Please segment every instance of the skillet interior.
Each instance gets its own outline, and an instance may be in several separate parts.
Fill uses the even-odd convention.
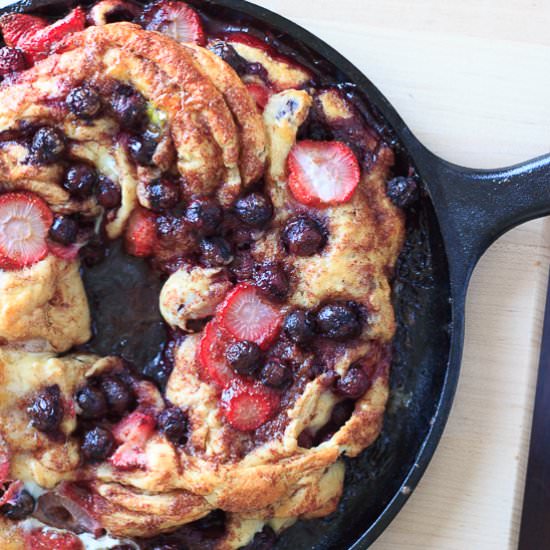
[[[409,493],[404,481],[416,467],[417,456],[424,444],[439,404],[447,372],[452,328],[449,275],[446,255],[436,216],[427,193],[423,193],[420,202],[408,212],[406,245],[399,262],[394,288],[394,302],[399,323],[391,379],[391,397],[381,437],[360,458],[348,461],[344,496],[337,513],[321,520],[301,522],[284,533],[276,547],[280,549],[342,549],[351,547],[365,533],[369,533],[361,546],[371,543],[390,518],[381,519],[382,511],[399,492]],[[85,282],[94,314],[96,335],[86,348],[101,353],[121,353],[143,367],[154,357],[164,336],[156,301],[160,285],[152,284],[142,261],[122,256],[115,245],[104,264],[85,272]],[[370,122],[391,140],[399,153],[398,165],[404,174],[413,162],[398,142],[408,133],[397,115],[373,85],[322,43],[292,24],[281,27],[282,20],[263,10],[261,20],[239,11],[246,3],[232,0],[191,1],[204,14],[239,28],[255,29],[268,36],[277,48],[311,67],[322,82],[354,83],[346,86]],[[27,1],[17,5],[19,11],[35,11],[54,16],[66,12],[67,4]],[[127,307],[139,303],[150,307]],[[144,288],[149,299],[144,300]],[[118,296],[115,301],[106,297]]]

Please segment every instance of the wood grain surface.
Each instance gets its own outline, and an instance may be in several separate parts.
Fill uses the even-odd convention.
[[[390,100],[418,136],[433,151],[451,161],[475,167],[505,166],[550,151],[550,3],[545,0],[315,0],[256,0],[261,5],[285,15],[320,36],[360,67]],[[550,254],[550,223],[544,219],[522,226],[502,237],[486,254],[476,269],[468,295],[466,340],[461,381],[451,417],[440,446],[423,479],[404,509],[372,548],[376,550],[509,550],[517,548],[517,541]]]

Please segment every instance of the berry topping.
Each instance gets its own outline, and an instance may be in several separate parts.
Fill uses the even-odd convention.
[[[73,219],[67,216],[56,216],[49,231],[49,238],[58,243],[65,245],[70,245],[76,241],[78,230],[78,223]]]
[[[35,505],[34,499],[28,491],[24,490],[20,490],[8,498],[6,502],[0,507],[0,513],[7,518],[16,521],[24,519],[33,513]]]
[[[101,388],[105,396],[109,413],[117,415],[122,415],[132,407],[135,403],[135,396],[134,392],[130,386],[118,376],[106,376],[101,381]]]
[[[182,445],[186,443],[188,430],[188,420],[186,415],[179,407],[170,407],[161,412],[157,418],[158,430],[167,437],[167,439],[175,445]]]
[[[50,127],[41,127],[34,135],[32,140],[31,149],[32,155],[37,162],[41,164],[51,164],[59,160],[65,151],[65,139],[62,133],[57,129]]]
[[[84,546],[81,540],[74,534],[66,532],[38,529],[34,529],[25,533],[25,548],[36,550],[83,550]]]
[[[128,129],[139,129],[146,118],[146,102],[144,97],[132,87],[125,85],[120,85],[111,97],[111,106],[114,113],[122,127]]]
[[[47,22],[42,18],[26,14],[11,13],[2,16],[0,19],[0,29],[2,33],[5,44],[9,47],[16,47],[20,41],[24,41],[29,36],[34,34],[47,26]]]
[[[397,177],[390,180],[387,184],[387,195],[395,206],[402,208],[408,207],[418,199],[418,186],[414,178],[410,177]]]
[[[276,359],[270,359],[263,368],[261,374],[261,380],[264,385],[275,388],[279,388],[281,387],[292,379],[292,375],[289,368]]]
[[[193,42],[204,47],[206,39],[199,15],[190,7],[186,4],[180,1],[160,0],[146,11],[144,15],[146,29],[160,32],[170,37],[179,42],[184,43]]]
[[[156,422],[152,416],[136,411],[119,422],[113,429],[113,435],[115,439],[120,445],[110,459],[111,463],[117,468],[122,469],[144,468],[146,465],[146,458],[143,451],[147,442],[154,433]]]
[[[361,322],[355,310],[347,304],[341,303],[329,304],[324,306],[317,312],[316,321],[317,330],[324,336],[328,338],[340,341],[344,341],[359,336],[361,329]]]
[[[10,455],[9,448],[7,444],[0,434],[0,485],[2,485],[9,480],[10,466]]]
[[[276,262],[265,262],[265,263],[255,266],[253,275],[255,284],[265,292],[272,298],[276,300],[281,301],[287,297],[290,287],[289,280],[282,263]]]
[[[101,101],[98,92],[93,88],[89,86],[83,85],[72,90],[66,97],[66,104],[76,117],[83,119],[90,119],[96,116],[99,112],[101,108]]]
[[[206,381],[212,381],[221,388],[225,388],[236,376],[229,364],[225,355],[225,351],[227,347],[234,343],[234,339],[224,331],[221,328],[217,320],[215,319],[207,324],[204,330],[199,347],[199,356],[202,378]]]
[[[16,192],[0,195],[0,268],[14,270],[29,266],[43,259],[48,253],[46,238],[53,220],[53,216],[46,203],[36,195],[26,192]]]
[[[297,143],[292,149],[288,158],[288,184],[295,198],[303,204],[316,207],[322,207],[344,203],[350,200],[360,180],[360,169],[359,164],[352,150],[342,142],[318,142],[306,140]]]
[[[240,56],[232,45],[223,40],[216,39],[208,42],[208,49],[210,50],[232,67],[240,76],[244,75],[247,71],[249,64],[244,58]]]
[[[103,207],[107,209],[117,208],[121,202],[121,191],[120,186],[105,176],[99,176],[97,179],[96,190],[98,203]]]
[[[344,376],[336,381],[335,387],[335,391],[344,397],[355,399],[359,398],[370,388],[370,380],[368,375],[360,368],[356,366],[352,366]]]
[[[242,222],[250,226],[257,228],[263,228],[271,219],[273,215],[273,206],[270,200],[265,196],[258,193],[252,193],[237,200],[234,206],[234,211],[237,218]]]
[[[254,100],[260,110],[263,111],[269,101],[270,97],[270,90],[265,85],[258,83],[254,82],[250,82],[246,84],[247,90]]]
[[[0,76],[21,71],[27,68],[27,64],[23,52],[17,48],[3,47],[0,50]]]
[[[246,283],[241,283],[234,288],[222,305],[219,313],[221,327],[238,340],[246,340],[255,343],[263,349],[267,349],[277,336],[280,329],[282,320],[279,310],[266,300],[258,288]]]
[[[55,256],[63,260],[72,261],[79,257],[79,252],[83,245],[77,243],[71,244],[67,246],[59,244],[51,240],[48,244],[49,251]]]
[[[131,21],[137,16],[139,8],[134,4],[121,0],[101,0],[93,5],[88,14],[88,19],[91,24],[96,25],[103,25],[111,23],[126,21]]]
[[[114,437],[110,431],[101,427],[95,427],[85,433],[81,448],[81,452],[84,459],[88,462],[100,462],[108,458],[112,453],[115,447]]]
[[[163,177],[155,180],[148,185],[147,190],[147,194],[151,209],[156,212],[160,212],[175,207],[179,201],[179,187],[177,183],[167,177]]]
[[[89,197],[93,193],[97,178],[97,174],[93,168],[85,164],[77,164],[72,166],[68,169],[63,182],[63,187],[72,195],[78,198],[84,198]]]
[[[199,245],[201,253],[201,258],[204,264],[209,267],[223,266],[231,263],[233,259],[233,256],[230,244],[224,239],[220,237],[212,237],[210,238],[205,238],[200,241]]]
[[[80,409],[80,417],[87,419],[98,419],[106,415],[108,411],[107,406],[107,402],[104,394],[101,389],[94,384],[90,382],[77,392],[76,397],[76,402]]]
[[[141,257],[146,257],[152,255],[157,240],[155,215],[151,212],[144,209],[136,209],[131,215],[125,235],[125,241],[126,251],[131,255]]]
[[[235,380],[223,392],[221,398],[221,408],[226,419],[232,427],[240,431],[248,431],[257,429],[272,417],[277,410],[280,400],[276,393],[265,386],[257,382],[253,383],[241,380]]]
[[[63,416],[63,407],[60,389],[58,385],[52,385],[42,390],[36,394],[27,409],[27,412],[30,418],[32,426],[39,431],[46,433],[52,433],[59,429]]]
[[[128,140],[128,149],[133,160],[138,164],[145,166],[153,166],[153,157],[158,144],[156,137],[146,131],[144,134],[138,137],[136,136],[131,136]]]
[[[306,216],[298,216],[287,221],[282,232],[282,240],[287,250],[292,254],[305,257],[317,254],[326,245],[326,238],[322,227],[313,218]]]
[[[309,312],[301,310],[297,310],[288,314],[283,324],[283,330],[292,342],[299,345],[304,345],[310,343],[315,336],[315,321],[313,315]]]
[[[240,341],[228,346],[225,353],[227,361],[236,372],[243,375],[253,375],[259,368],[262,354],[260,348],[255,343],[247,341]]]
[[[215,234],[218,230],[223,218],[223,213],[221,207],[214,200],[203,197],[192,200],[186,208],[184,217],[187,223],[196,231],[206,236]]]

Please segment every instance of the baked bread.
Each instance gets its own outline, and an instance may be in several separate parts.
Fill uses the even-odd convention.
[[[35,21],[34,36],[13,37],[14,15],[0,20],[6,44],[20,47],[35,64],[25,70],[5,77],[0,87],[0,300],[0,483],[0,538],[3,548],[25,548],[40,544],[72,549],[97,537],[108,547],[178,541],[192,548],[237,549],[303,519],[322,517],[335,511],[343,490],[344,456],[355,457],[377,438],[383,421],[395,324],[390,281],[404,238],[404,215],[386,193],[393,174],[393,149],[367,124],[351,100],[335,86],[316,86],[313,72],[242,32],[214,38],[203,29],[199,15],[181,2],[163,1],[144,10],[120,0],[105,0],[91,8],[85,30],[80,7],[58,23],[61,33]],[[159,310],[170,331],[162,365],[165,378],[115,356],[103,357],[74,349],[91,338],[90,309],[79,271],[119,237],[124,240],[127,253],[144,258],[165,282],[159,297]],[[108,21],[113,14],[128,14],[141,24]],[[223,518],[218,530],[205,528],[212,517]]]

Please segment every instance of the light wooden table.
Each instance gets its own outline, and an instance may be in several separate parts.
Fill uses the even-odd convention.
[[[518,162],[550,151],[550,4],[545,0],[255,0],[262,5],[287,16],[325,39],[364,71],[385,94],[424,143],[439,155],[458,163],[478,167],[493,167]],[[485,255],[475,272],[468,297],[466,342],[461,380],[452,415],[439,448],[420,485],[397,518],[373,546],[373,550],[515,550],[517,542],[547,277],[550,260],[550,222],[542,220],[524,225],[501,238]]]

